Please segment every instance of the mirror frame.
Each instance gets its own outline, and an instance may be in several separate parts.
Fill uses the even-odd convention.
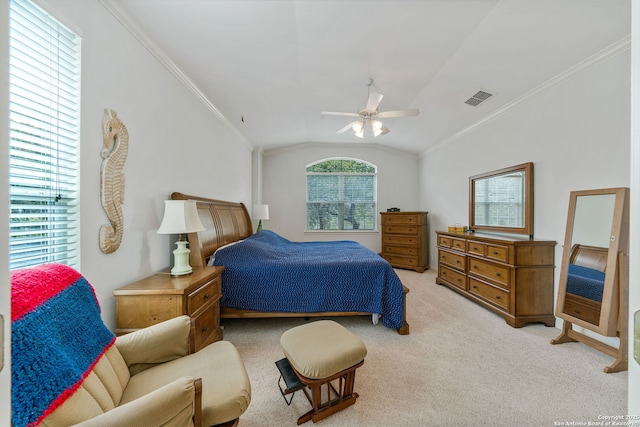
[[[533,177],[533,162],[526,163],[497,170],[473,176],[469,178],[469,230],[476,230],[498,232],[520,234],[525,234],[533,239],[534,194]],[[484,225],[479,225],[475,223],[475,184],[478,180],[510,174],[519,171],[524,171],[524,187],[523,214],[524,216],[523,227],[511,227]]]
[[[620,296],[621,288],[619,270],[619,257],[620,251],[627,252],[629,217],[628,213],[629,189],[625,187],[578,191],[571,191],[570,197],[558,290],[558,295],[556,309],[556,316],[574,324],[590,330],[605,336],[616,336],[618,329],[618,319],[620,308]],[[599,320],[599,324],[595,325],[564,312],[566,285],[570,260],[574,222],[577,200],[579,196],[600,195],[605,195],[610,194],[615,195],[614,208],[605,272],[605,280]]]

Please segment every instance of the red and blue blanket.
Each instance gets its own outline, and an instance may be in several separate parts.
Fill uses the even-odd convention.
[[[11,272],[12,357],[12,424],[16,427],[37,425],[77,390],[103,354],[115,341],[115,336],[104,324],[100,316],[100,307],[93,288],[81,274],[69,267],[55,263]]]

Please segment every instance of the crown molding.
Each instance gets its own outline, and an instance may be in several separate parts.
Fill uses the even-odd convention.
[[[501,116],[503,114],[531,98],[561,83],[586,69],[606,62],[625,52],[629,51],[631,46],[631,36],[626,36],[620,40],[546,81],[528,92],[515,99],[493,112],[452,135],[444,139],[432,147],[422,152],[418,157],[422,158],[458,138],[469,133]]]
[[[220,111],[174,61],[167,56],[141,29],[116,0],[98,0],[143,47],[149,51],[152,55],[209,110],[212,114],[237,135],[251,152],[254,148],[238,130]]]

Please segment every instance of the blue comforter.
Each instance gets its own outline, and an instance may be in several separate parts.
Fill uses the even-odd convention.
[[[404,296],[402,283],[388,262],[369,249],[356,242],[350,241],[310,242],[292,242],[269,230],[264,230],[236,244],[219,249],[209,264],[224,266],[221,307],[276,312],[367,312],[381,314],[384,327],[397,328],[402,326],[403,318]]]
[[[567,292],[587,298],[597,302],[602,302],[605,274],[604,272],[574,264],[570,264],[569,266],[566,289]]]

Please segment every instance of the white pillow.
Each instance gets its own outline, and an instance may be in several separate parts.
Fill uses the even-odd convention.
[[[209,258],[209,260],[207,264],[209,266],[214,266],[215,257],[216,253],[220,250],[234,245],[242,241],[243,240],[239,240],[222,246],[217,249],[216,250]]]

